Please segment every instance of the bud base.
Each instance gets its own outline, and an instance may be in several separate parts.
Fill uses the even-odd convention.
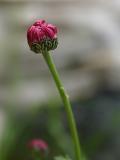
[[[32,43],[31,48],[31,50],[38,54],[39,53],[45,52],[46,51],[53,50],[57,48],[58,42],[57,38],[51,39],[47,39],[49,38],[45,39],[41,41],[38,43]]]

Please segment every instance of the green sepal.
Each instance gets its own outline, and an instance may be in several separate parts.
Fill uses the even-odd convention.
[[[58,41],[57,38],[53,39],[47,39],[49,38],[45,39],[41,41],[38,43],[32,43],[31,48],[32,51],[38,54],[39,53],[43,53],[43,52],[52,50],[56,49],[58,45]]]

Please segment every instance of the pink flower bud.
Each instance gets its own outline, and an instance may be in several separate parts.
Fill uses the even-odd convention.
[[[48,145],[47,144],[44,140],[40,139],[35,139],[31,140],[28,144],[28,146],[31,150],[42,151],[46,151],[48,149]]]
[[[46,23],[45,20],[38,20],[31,26],[30,26],[27,32],[27,39],[29,46],[33,52],[34,51],[36,53],[43,53],[41,52],[52,50],[56,48],[58,44],[57,37],[57,27],[51,24]]]

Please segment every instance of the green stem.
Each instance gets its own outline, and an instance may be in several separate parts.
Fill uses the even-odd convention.
[[[68,94],[66,92],[59,77],[59,75],[57,71],[56,67],[53,61],[51,56],[48,52],[44,52],[43,55],[44,58],[47,64],[52,75],[57,87],[59,92],[64,104],[67,115],[69,125],[71,133],[72,139],[73,139],[74,147],[75,152],[76,160],[80,160],[81,158],[81,153],[79,141],[76,125],[74,117],[71,106]]]

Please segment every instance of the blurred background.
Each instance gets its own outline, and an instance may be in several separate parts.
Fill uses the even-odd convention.
[[[45,0],[41,1],[23,0],[0,0],[0,160],[10,160],[14,159],[21,160],[30,160],[30,153],[27,149],[26,145],[28,141],[34,138],[43,138],[49,145],[49,160],[54,156],[62,154],[62,155],[69,154],[74,159],[73,149],[67,121],[63,105],[59,96],[57,90],[46,65],[41,55],[37,55],[30,51],[26,39],[26,32],[29,26],[37,19],[45,19],[47,22],[55,24],[59,29],[58,39],[59,41],[59,46],[52,54],[64,85],[68,92],[70,97],[78,128],[82,150],[87,160],[120,160],[120,52],[120,0]]]

